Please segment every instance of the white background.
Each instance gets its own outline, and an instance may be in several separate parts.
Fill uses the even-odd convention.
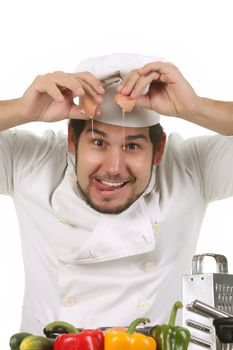
[[[120,52],[135,52],[143,54],[161,55],[175,63],[181,70],[199,95],[226,100],[233,100],[233,39],[232,0],[194,0],[160,0],[146,1],[115,0],[81,1],[77,0],[55,1],[12,0],[0,1],[0,100],[19,97],[36,75],[55,70],[72,71],[80,60],[87,57]],[[1,284],[0,289],[0,349],[7,349],[9,336],[17,331],[19,327],[24,284],[22,261],[16,217],[11,199],[1,196],[0,201],[1,222],[0,253]],[[202,229],[197,252],[215,252],[224,254],[228,257],[229,271],[233,273],[232,236],[233,231],[232,212],[233,200],[230,199],[210,204]],[[185,137],[211,132],[186,122],[169,118],[163,118],[162,123],[168,132],[178,131]],[[66,121],[54,125],[34,124],[23,126],[41,134],[45,128],[52,127],[57,130],[66,128]]]

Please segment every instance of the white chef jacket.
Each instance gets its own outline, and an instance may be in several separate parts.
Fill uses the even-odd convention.
[[[87,205],[78,192],[74,176],[74,167],[71,156],[67,152],[66,137],[60,134],[55,135],[51,130],[41,137],[23,131],[8,131],[0,133],[0,192],[12,196],[15,204],[21,235],[25,272],[25,292],[23,304],[21,330],[42,335],[43,326],[52,321],[61,320],[69,322],[78,327],[90,327],[127,325],[136,318],[145,316],[151,318],[152,324],[167,321],[173,303],[181,298],[181,275],[190,272],[191,259],[194,254],[201,225],[208,202],[233,195],[233,164],[232,160],[233,148],[233,138],[221,136],[205,136],[184,140],[177,134],[170,136],[161,165],[153,170],[149,185],[142,196],[123,213],[115,215],[99,213]]]

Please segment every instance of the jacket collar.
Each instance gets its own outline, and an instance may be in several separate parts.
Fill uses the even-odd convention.
[[[78,191],[74,175],[74,168],[73,159],[68,157],[67,162],[67,166],[63,180],[54,192],[51,200],[52,206],[57,217],[65,218],[68,227],[76,228],[79,235],[79,229],[84,229],[92,233],[79,251],[73,251],[60,257],[64,261],[70,263],[91,263],[112,260],[148,252],[154,249],[155,241],[152,225],[151,214],[145,201],[145,197],[151,193],[155,186],[155,171],[153,171],[150,181],[143,195],[126,210],[120,214],[115,215],[111,214],[101,214],[93,209],[82,199]]]

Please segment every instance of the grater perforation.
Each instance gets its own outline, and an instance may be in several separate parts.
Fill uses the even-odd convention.
[[[216,339],[215,329],[213,325],[213,318],[208,317],[200,312],[194,312],[191,306],[194,300],[200,300],[200,301],[229,314],[233,314],[233,275],[228,274],[227,260],[225,256],[218,254],[206,253],[208,254],[196,255],[194,256],[192,262],[192,273],[188,275],[183,275],[183,325],[189,329],[193,340],[189,346],[189,350],[200,350],[204,348],[209,348],[216,350],[219,348],[219,343]],[[216,263],[216,273],[203,273],[203,263],[206,257],[214,258]],[[210,329],[212,330],[209,332],[204,330]]]

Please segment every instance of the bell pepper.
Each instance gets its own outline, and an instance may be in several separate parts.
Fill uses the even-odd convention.
[[[43,330],[43,332],[47,338],[56,339],[57,336],[61,334],[75,334],[79,333],[78,329],[71,324],[63,321],[55,321],[46,325],[46,326]]]
[[[149,318],[138,318],[130,324],[129,329],[128,327],[128,332],[124,331],[120,331],[110,330],[105,332],[104,347],[105,350],[117,350],[121,349],[126,350],[156,350],[156,341],[152,337],[144,335],[139,333],[135,333],[135,330],[138,324],[150,322]]]
[[[54,350],[104,350],[104,335],[102,331],[97,329],[86,329],[81,332],[77,334],[64,334],[58,335],[55,341],[54,346]]]
[[[170,317],[168,324],[157,325],[152,327],[149,332],[149,335],[153,337],[157,342],[158,350],[187,350],[190,339],[190,333],[188,329],[184,327],[176,326],[175,325],[176,314],[178,309],[183,307],[181,302],[177,301],[174,305],[171,312]]]

